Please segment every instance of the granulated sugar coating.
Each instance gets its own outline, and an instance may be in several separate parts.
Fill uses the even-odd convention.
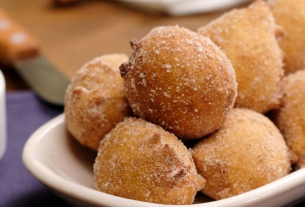
[[[65,121],[68,129],[75,138],[82,144],[95,150],[97,150],[101,139],[119,122],[123,120],[127,116],[131,115],[131,110],[126,99],[124,89],[124,81],[120,75],[119,67],[123,62],[128,61],[128,57],[126,55],[118,54],[112,54],[99,57],[93,60],[82,67],[75,76],[67,90],[65,100]]]
[[[281,90],[283,97],[282,105],[276,114],[275,122],[284,136],[286,140],[288,146],[293,154],[292,158],[294,158],[295,168],[298,169],[305,167],[305,104],[305,95],[304,91],[305,87],[305,70],[300,70],[293,74],[288,75],[283,81],[281,85]]]
[[[236,73],[236,77],[238,85],[238,95],[236,99],[235,106],[243,108],[249,108],[261,113],[264,113],[276,107],[279,103],[279,98],[278,89],[280,81],[283,76],[283,54],[277,42],[276,36],[281,34],[274,22],[272,14],[266,3],[260,0],[250,5],[248,8],[230,11],[212,22],[205,27],[199,28],[198,33],[209,38],[217,45],[224,50],[231,61]]]
[[[135,114],[144,119],[159,125],[182,139],[196,139],[204,136],[218,129],[223,123],[228,112],[233,106],[236,95],[237,87],[234,69],[224,53],[207,38],[205,38],[187,29],[176,26],[169,26],[165,27],[159,27],[154,29],[139,41],[131,41],[133,52],[129,61],[120,67],[121,73],[125,80],[125,89],[127,98]]]
[[[281,48],[285,53],[284,60],[285,65],[284,67],[286,74],[288,74],[296,71],[305,68],[305,32],[305,0],[269,0],[268,2],[275,19],[275,22],[284,29],[285,35],[279,40],[279,44]]]
[[[205,181],[197,172],[190,153],[180,140],[179,140],[172,134],[166,131],[160,127],[140,119],[134,118],[126,118],[123,122],[119,123],[101,142],[95,162],[94,167],[94,172],[96,188],[106,193],[126,198],[155,203],[170,204],[192,204],[196,193],[204,187]]]
[[[192,155],[198,171],[206,180],[206,185],[202,192],[211,197],[218,200],[230,197],[244,193],[274,181],[288,174],[290,170],[290,162],[288,154],[288,150],[283,137],[273,123],[263,115],[248,109],[232,109],[229,114],[222,128],[194,146]]]

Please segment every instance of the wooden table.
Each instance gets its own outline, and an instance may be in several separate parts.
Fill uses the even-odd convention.
[[[74,5],[62,7],[54,6],[51,1],[33,0],[29,1],[19,0],[0,0],[0,7],[4,10],[13,18],[39,39],[42,46],[43,52],[64,74],[71,78],[82,65],[95,57],[105,54],[114,53],[123,53],[130,55],[131,51],[129,41],[134,38],[140,39],[152,29],[157,26],[170,25],[179,25],[190,29],[196,31],[198,27],[202,26],[219,16],[226,11],[220,11],[213,13],[201,14],[177,17],[172,17],[164,15],[153,14],[149,14],[127,7],[119,2],[109,1],[101,1],[87,0]],[[6,79],[7,85],[7,91],[28,89],[28,87],[13,69],[5,66],[0,66]]]

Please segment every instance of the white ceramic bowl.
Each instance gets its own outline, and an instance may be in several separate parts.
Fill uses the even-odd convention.
[[[5,80],[1,71],[0,69],[0,159],[3,157],[6,147],[7,132],[6,131],[6,107],[5,92],[6,94]]]
[[[65,124],[64,115],[60,115],[39,128],[29,139],[26,144],[23,153],[23,160],[24,164],[29,171],[35,177],[51,189],[62,198],[71,204],[77,206],[150,206],[154,207],[163,205],[137,201],[110,195],[96,190],[94,185],[92,168],[96,153],[78,144],[69,134],[66,129]],[[304,168],[272,183],[246,193],[226,199],[218,201],[212,201],[208,202],[199,192],[196,198],[195,204],[185,206],[207,207],[226,206],[264,206],[268,207],[277,206],[283,206],[298,201],[304,197],[305,199],[305,168]]]

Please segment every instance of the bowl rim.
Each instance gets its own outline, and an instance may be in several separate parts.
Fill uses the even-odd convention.
[[[2,70],[0,70],[0,92],[1,94],[5,92],[5,88],[6,88],[4,76],[2,72]]]
[[[72,182],[65,179],[50,170],[38,160],[35,155],[35,151],[40,149],[36,147],[43,138],[48,133],[53,129],[65,123],[65,118],[64,114],[61,114],[46,123],[36,130],[30,137],[26,143],[23,150],[22,159],[25,166],[30,173],[41,182],[53,189],[61,193],[77,199],[84,202],[95,205],[120,206],[176,206],[174,205],[168,205],[144,202],[120,197],[112,195],[85,187]],[[184,205],[186,207],[206,207],[225,206],[248,205],[253,205],[282,194],[295,188],[305,183],[305,168],[291,173],[286,176],[266,185],[245,193],[229,198],[221,200],[198,204]]]
[[[0,70],[0,160],[1,160],[5,153],[7,146],[7,124],[6,119],[7,121],[6,108],[6,84],[4,76],[1,69]]]

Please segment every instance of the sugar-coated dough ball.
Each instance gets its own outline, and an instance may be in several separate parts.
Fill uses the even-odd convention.
[[[190,153],[180,140],[179,140],[172,134],[166,131],[160,127],[140,119],[132,118],[127,118],[116,126],[102,141],[98,151],[98,155],[95,161],[94,168],[95,184],[97,189],[106,193],[126,198],[154,203],[171,204],[191,204],[194,200],[197,191],[203,188],[205,181],[197,172]]]
[[[295,73],[288,75],[283,81],[281,87],[281,91],[283,95],[283,99],[282,104],[276,115],[275,121],[280,130],[283,134],[290,149],[292,153],[292,158],[296,165],[295,168],[297,169],[305,167],[305,103],[305,95],[304,91],[305,87],[305,70],[300,70]]]
[[[256,1],[247,8],[233,10],[225,14],[204,27],[198,29],[198,33],[209,38],[217,45],[224,50],[231,61],[236,73],[236,77],[238,85],[238,93],[235,104],[236,107],[247,108],[254,110],[261,113],[264,113],[276,107],[279,103],[279,98],[278,89],[280,81],[283,75],[283,54],[277,42],[276,35],[278,32],[271,12],[266,3],[260,0]]]
[[[135,114],[144,119],[161,126],[182,139],[194,139],[202,137],[218,129],[223,123],[228,112],[233,106],[236,94],[237,88],[234,69],[224,53],[208,39],[198,34],[187,29],[176,26],[168,26],[155,28],[139,41],[132,41],[133,52],[128,63],[124,64],[120,67],[121,73],[125,80],[125,89],[127,98]]]
[[[286,75],[293,72],[305,68],[305,32],[305,0],[269,0],[268,2],[273,13],[276,23],[284,29],[285,35],[279,40],[280,48],[285,52],[284,61],[285,65],[284,67]]]
[[[117,123],[121,121],[127,116],[131,115],[131,110],[125,96],[124,87],[124,81],[120,75],[119,66],[124,62],[128,61],[128,56],[121,54],[113,54],[109,55],[105,55],[97,58],[84,65],[76,74],[67,90],[65,100],[65,119],[67,127],[71,134],[82,144],[97,151],[101,140]]]
[[[198,171],[206,180],[206,185],[202,191],[205,194],[217,200],[226,198],[241,194],[269,183],[274,181],[288,174],[290,170],[290,161],[288,155],[288,150],[283,137],[273,123],[263,115],[248,109],[232,109],[227,118],[222,128],[207,138],[198,143],[193,149],[193,157]]]

